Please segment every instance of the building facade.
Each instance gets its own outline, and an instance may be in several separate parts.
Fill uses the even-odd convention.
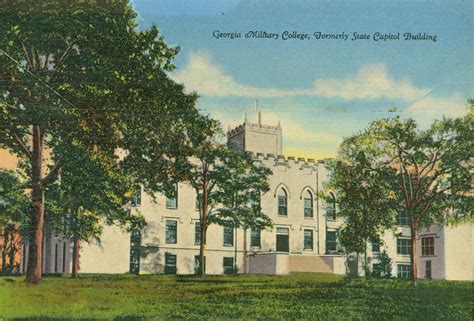
[[[250,123],[246,117],[243,124],[233,129],[229,129],[227,137],[229,146],[239,151],[252,152],[255,160],[273,171],[269,179],[270,191],[261,196],[261,210],[273,220],[273,228],[261,230],[245,230],[213,225],[208,228],[205,257],[207,274],[246,273],[285,274],[299,271],[345,274],[354,269],[338,251],[337,233],[343,222],[337,216],[336,196],[323,190],[323,184],[328,174],[323,161],[282,156],[282,125],[271,126],[262,124],[260,114],[257,123]],[[115,227],[106,227],[100,244],[82,244],[79,269],[83,273],[149,273],[194,274],[200,269],[199,259],[200,229],[195,191],[185,182],[177,185],[176,197],[170,199],[158,193],[154,199],[143,193],[135,200],[133,210],[142,213],[148,225],[140,232],[130,235]],[[472,280],[473,261],[472,236],[473,229],[471,223],[452,228],[436,226],[420,231],[417,243],[418,278],[430,278]],[[369,270],[377,269],[380,260],[380,255],[384,250],[392,260],[391,276],[410,277],[410,231],[407,217],[400,213],[396,231],[387,231],[381,236],[382,244],[368,244]],[[326,203],[317,196],[323,191],[334,201]],[[364,274],[363,263],[359,260],[355,265],[357,274]],[[463,242],[470,246],[458,246]]]

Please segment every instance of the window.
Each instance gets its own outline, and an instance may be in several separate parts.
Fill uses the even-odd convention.
[[[313,230],[312,230],[306,229],[308,230],[304,230],[304,250],[313,250]]]
[[[62,272],[65,273],[66,273],[66,256],[67,242],[63,242],[63,247],[62,264]]]
[[[406,238],[397,238],[397,254],[404,255],[410,255],[411,253],[412,247],[411,240]]]
[[[196,196],[195,205],[195,209],[199,211],[201,206],[200,205],[200,200],[199,196]]]
[[[326,233],[326,252],[328,253],[337,251],[337,232],[335,231],[331,231],[327,230]]]
[[[223,266],[224,274],[234,274],[234,258],[232,257],[224,257],[223,260]]]
[[[382,276],[382,275],[384,272],[384,268],[382,263],[373,263],[372,268],[372,274],[378,276]]]
[[[173,220],[166,220],[166,243],[169,244],[176,244],[177,242],[177,221]]]
[[[196,222],[195,225],[195,244],[201,244],[201,226],[200,222]]]
[[[178,188],[176,184],[176,186],[172,197],[167,197],[166,200],[166,208],[171,209],[176,209],[178,204],[177,202],[178,194]]]
[[[289,229],[287,228],[277,227],[276,230],[276,251],[285,252],[289,252]]]
[[[260,196],[258,192],[252,191],[249,196],[250,196],[250,204],[252,209],[255,213],[259,213],[261,209],[260,198]]]
[[[141,204],[141,190],[140,186],[137,186],[135,189],[135,191],[132,197],[131,204],[133,206],[140,206]]]
[[[326,219],[331,221],[336,219],[336,199],[335,195],[331,192],[330,193],[331,202],[326,207]]]
[[[233,246],[234,242],[234,228],[230,226],[224,226],[223,231],[223,245],[226,246]]]
[[[251,246],[254,247],[260,247],[261,245],[261,232],[259,228],[252,228],[251,231]]]
[[[307,190],[304,200],[304,217],[307,218],[313,218],[313,203],[312,194],[308,191]]]
[[[201,274],[201,259],[200,255],[196,255],[195,257],[194,266],[194,273],[197,274]],[[206,263],[206,258],[204,255],[204,263]]]
[[[380,251],[380,243],[378,242],[372,242],[372,252],[375,253],[379,253]]]
[[[55,244],[55,248],[54,265],[54,272],[57,273],[58,271],[58,243]]]
[[[409,213],[405,212],[399,212],[397,216],[397,225],[402,226],[410,226],[411,222]]]
[[[170,253],[165,253],[165,274],[176,274],[177,272],[176,264],[177,260],[177,256]]]
[[[422,247],[422,256],[430,256],[434,255],[434,237],[432,236],[428,237],[424,237],[421,239]]]
[[[397,277],[400,278],[411,278],[411,265],[405,264],[398,264],[397,267]]]
[[[279,191],[278,196],[278,215],[283,216],[287,216],[288,214],[288,210],[287,206],[288,204],[287,199],[287,194],[285,190],[281,188]]]
[[[432,278],[432,271],[431,260],[427,260],[426,262],[425,260],[425,278],[430,279]]]
[[[140,253],[141,239],[141,235],[140,230],[132,230],[130,240],[130,254],[129,273],[134,274],[138,274],[140,269]]]

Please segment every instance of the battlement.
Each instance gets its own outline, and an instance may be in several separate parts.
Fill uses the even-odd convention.
[[[308,166],[316,168],[320,162],[314,159],[310,158],[306,159],[302,157],[298,157],[290,156],[285,157],[284,155],[266,154],[258,152],[259,153],[247,152],[255,159],[263,162],[266,161],[273,161],[274,165],[278,163],[279,164],[294,165],[303,166]]]
[[[228,138],[234,137],[235,136],[244,132],[246,128],[260,130],[258,131],[269,132],[273,132],[277,131],[278,132],[282,132],[282,129],[280,125],[276,126],[260,124],[246,122],[246,123],[240,125],[232,129],[229,129],[227,133]]]

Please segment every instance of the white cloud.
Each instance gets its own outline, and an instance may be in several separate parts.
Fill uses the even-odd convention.
[[[230,96],[249,97],[272,97],[309,96],[339,97],[347,100],[362,99],[375,99],[382,98],[401,99],[407,101],[413,101],[427,94],[429,89],[416,87],[407,79],[397,80],[390,76],[383,64],[371,64],[362,66],[356,74],[347,76],[340,79],[336,78],[327,78],[315,79],[313,88],[289,89],[266,88],[251,86],[240,83],[224,72],[223,68],[213,63],[210,55],[204,52],[190,53],[187,65],[173,76],[176,81],[184,83],[188,91],[195,91],[202,95],[222,97]]]
[[[201,95],[224,97],[228,96],[273,97],[285,96],[286,92],[275,89],[254,87],[240,84],[231,76],[227,75],[221,67],[212,63],[210,56],[203,52],[190,54],[186,67],[172,76],[176,81],[183,83],[188,91],[195,91]]]
[[[406,109],[405,113],[409,116],[416,118],[437,118],[441,116],[461,117],[468,111],[467,100],[459,93],[455,93],[449,97],[433,97],[429,96],[419,100],[414,103]]]
[[[341,79],[333,78],[317,79],[314,83],[314,94],[329,97],[340,97],[347,100],[358,99],[373,99],[384,98],[399,99],[411,101],[424,96],[430,91],[426,88],[417,88],[408,80],[404,79],[400,80],[393,79],[387,72],[385,65],[381,64],[370,64],[361,67],[357,74],[347,76]]]

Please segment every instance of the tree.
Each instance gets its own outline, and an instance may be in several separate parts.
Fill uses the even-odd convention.
[[[91,155],[83,146],[72,143],[68,149],[68,153],[63,153],[63,165],[60,180],[48,189],[46,196],[47,203],[46,218],[50,226],[73,240],[72,277],[77,277],[79,268],[79,257],[80,241],[90,242],[92,239],[99,242],[104,224],[117,224],[126,228],[130,228],[143,224],[143,218],[139,215],[132,215],[130,210],[127,206],[130,201],[134,186],[131,178],[126,175],[120,167],[120,163],[113,159],[100,159],[100,155],[96,154]]]
[[[369,160],[363,151],[358,151],[358,146],[353,142],[353,138],[348,138],[341,144],[337,159],[327,162],[326,165],[330,173],[329,179],[325,184],[325,189],[333,191],[337,198],[339,209],[339,216],[344,218],[344,223],[338,237],[343,249],[346,254],[354,253],[358,254],[364,254],[364,265],[365,275],[369,275],[367,256],[367,242],[379,242],[380,236],[384,231],[392,226],[396,213],[393,209],[396,205],[396,197],[391,185],[391,181],[385,179],[394,170],[390,168],[382,168],[377,171],[372,170]],[[333,202],[332,198],[325,193],[324,198],[327,202]]]
[[[414,120],[402,120],[398,118],[374,121],[365,131],[353,137],[350,144],[350,148],[364,153],[368,161],[364,166],[367,170],[380,174],[380,183],[391,187],[392,191],[396,196],[397,202],[391,209],[404,211],[410,215],[411,241],[411,263],[412,285],[416,284],[417,275],[416,248],[417,231],[423,227],[427,227],[433,224],[446,224],[455,223],[471,217],[473,208],[471,179],[472,175],[473,125],[473,119],[474,113],[472,109],[463,118],[436,120],[428,130],[419,130]]]
[[[19,249],[21,240],[18,225],[20,222],[24,222],[27,216],[28,206],[28,201],[24,184],[22,184],[18,174],[9,170],[0,170],[0,234],[2,237],[2,244],[1,260],[2,264],[1,269],[2,274],[15,272],[15,256]]]
[[[207,139],[205,143],[195,148],[193,157],[187,169],[187,175],[189,183],[196,191],[199,208],[201,237],[200,238],[200,274],[205,276],[205,249],[207,230],[212,223],[236,228],[240,226],[250,226],[263,227],[271,224],[269,218],[262,213],[259,208],[252,207],[250,203],[251,197],[250,191],[257,193],[264,193],[269,189],[266,180],[271,171],[254,163],[249,155],[240,154],[227,147],[216,143],[211,139]]]
[[[255,162],[250,153],[240,154],[227,148],[226,154],[221,156],[219,164],[215,166],[216,188],[215,192],[210,195],[211,203],[216,204],[219,206],[209,218],[209,224],[216,223],[223,226],[231,226],[236,230],[241,227],[244,231],[243,243],[244,251],[244,268],[246,265],[247,255],[246,232],[248,228],[263,229],[272,225],[271,219],[261,211],[260,200],[261,196],[269,190],[268,178],[272,173],[270,169]],[[237,273],[237,240],[235,240],[234,273]]]
[[[189,149],[180,147],[189,143],[189,127],[201,117],[195,107],[196,95],[183,94],[183,86],[174,83],[166,73],[173,70],[172,60],[179,49],[168,47],[155,26],[141,32],[135,23],[136,14],[126,0],[106,1],[89,0],[77,2],[52,1],[0,0],[0,34],[0,83],[2,90],[0,97],[0,147],[10,149],[29,165],[31,186],[31,228],[29,234],[29,255],[26,282],[36,284],[41,281],[42,244],[44,219],[45,191],[57,178],[63,167],[62,153],[67,153],[69,141],[82,144],[91,155],[98,154],[105,158],[112,158],[119,149],[125,155],[121,161],[125,170],[150,193],[164,188],[177,177],[178,162],[185,159],[181,154]]]

